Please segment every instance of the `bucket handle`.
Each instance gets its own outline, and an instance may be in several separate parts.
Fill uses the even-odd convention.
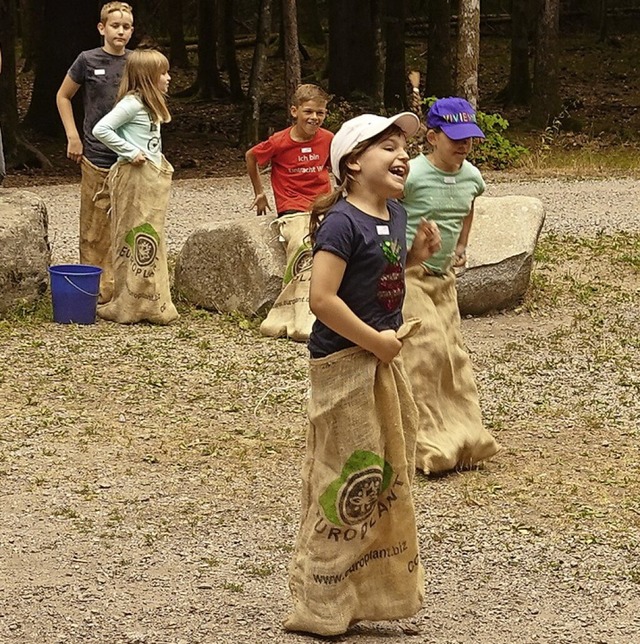
[[[84,294],[91,297],[98,297],[99,293],[94,294],[88,292],[84,290],[74,283],[71,280],[67,275],[64,275],[64,279],[72,286],[79,291]]]

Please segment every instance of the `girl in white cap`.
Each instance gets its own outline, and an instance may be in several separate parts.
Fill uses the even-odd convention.
[[[414,509],[410,489],[413,474],[417,413],[399,355],[403,338],[411,333],[411,323],[402,324],[405,264],[420,264],[440,247],[437,227],[425,221],[420,225],[408,254],[406,246],[406,212],[396,199],[402,195],[409,168],[406,141],[419,127],[419,119],[413,113],[402,113],[390,118],[366,114],[345,122],[331,143],[331,165],[339,187],[331,194],[317,199],[312,209],[310,231],[314,254],[310,292],[310,306],[317,319],[309,339],[311,392],[308,410],[310,423],[303,474],[302,517],[289,578],[295,608],[285,621],[285,628],[328,636],[342,633],[359,620],[398,619],[416,614],[423,600],[424,573],[419,558]]]

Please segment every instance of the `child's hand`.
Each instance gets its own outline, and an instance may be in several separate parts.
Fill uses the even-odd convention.
[[[415,237],[407,258],[407,266],[418,265],[430,257],[441,248],[441,240],[439,228],[435,222],[426,220],[425,218],[421,218],[420,222],[417,228]]]
[[[384,363],[390,363],[399,353],[402,347],[401,341],[397,339],[395,330],[387,330],[379,331],[379,342],[373,354]]]
[[[82,161],[83,146],[81,140],[78,138],[69,138],[67,148],[67,157],[71,160],[78,164]]]
[[[256,212],[257,216],[262,216],[266,214],[266,209],[271,210],[271,208],[266,197],[265,193],[259,193],[255,198],[254,202],[252,203],[251,208],[256,208]]]
[[[466,247],[462,246],[457,246],[455,252],[453,267],[459,268],[466,266],[467,259],[466,252]]]
[[[146,161],[146,158],[142,152],[141,152],[131,161],[132,165],[137,166],[143,165]]]

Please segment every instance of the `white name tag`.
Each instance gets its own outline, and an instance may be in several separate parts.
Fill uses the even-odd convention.
[[[389,227],[386,225],[377,225],[376,227],[378,235],[389,235]]]
[[[444,183],[447,184],[456,184],[456,177],[446,176],[444,178]]]
[[[94,71],[94,75],[98,76],[99,75],[105,75],[106,71],[105,69],[95,69]]]
[[[312,148],[310,147],[303,147],[302,149],[301,147],[301,152],[304,153],[308,153],[312,152]]]

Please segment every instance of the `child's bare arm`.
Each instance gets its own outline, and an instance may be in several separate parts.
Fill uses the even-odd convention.
[[[271,208],[266,197],[260,175],[259,168],[256,157],[252,151],[248,150],[245,155],[246,164],[247,168],[247,172],[253,186],[255,198],[250,208],[256,208],[256,214],[260,216],[265,214],[267,209],[271,210]]]
[[[83,144],[75,123],[72,104],[71,101],[81,86],[73,81],[67,74],[65,77],[56,95],[56,103],[60,117],[64,127],[67,138],[67,157],[77,163],[81,162],[83,150]]]
[[[455,250],[455,254],[454,267],[464,267],[467,261],[466,254],[466,249],[468,244],[468,240],[474,216],[474,206],[472,205],[469,214],[464,218],[462,227]]]
[[[346,269],[346,262],[336,255],[327,251],[318,251],[314,256],[310,287],[310,308],[319,320],[338,334],[373,354],[383,362],[388,363],[398,354],[402,346],[393,330],[378,331],[358,318],[337,293]]]
[[[416,231],[412,246],[407,255],[407,267],[418,265],[430,257],[440,249],[441,243],[440,231],[436,223],[425,219],[421,218]]]

